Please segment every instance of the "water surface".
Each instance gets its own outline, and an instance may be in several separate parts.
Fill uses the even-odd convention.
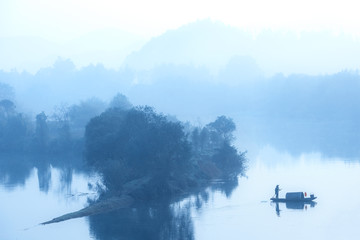
[[[358,186],[360,182],[360,164],[356,161],[347,161],[346,159],[326,158],[317,153],[303,154],[294,157],[286,153],[278,152],[270,147],[266,147],[261,150],[248,169],[248,178],[239,178],[239,185],[230,198],[225,197],[219,193],[213,193],[212,200],[197,213],[193,215],[196,239],[238,239],[242,236],[246,239],[302,239],[306,238],[315,239],[358,239],[360,230],[357,226],[360,218],[360,193]],[[276,184],[280,184],[281,189],[280,196],[284,195],[286,191],[303,191],[309,193],[313,192],[318,198],[315,206],[306,205],[288,206],[284,203],[280,203],[277,210],[276,204],[270,202],[269,198],[273,196]]]
[[[245,177],[240,177],[237,183],[226,184],[216,180],[213,186],[176,204],[159,203],[159,206],[145,207],[141,209],[130,209],[43,226],[37,225],[39,223],[86,206],[88,197],[94,197],[88,186],[88,182],[94,182],[94,178],[73,170],[51,167],[25,167],[19,172],[3,166],[0,187],[0,227],[0,239],[122,239],[201,239],[302,239],[307,238],[316,239],[357,239],[360,234],[358,223],[360,216],[360,193],[358,186],[360,182],[360,165],[358,160],[332,157],[325,157],[319,153],[305,153],[294,155],[276,149],[270,146],[266,146],[249,156],[249,166]],[[313,192],[318,198],[315,205],[304,205],[290,206],[282,203],[277,206],[268,200],[273,196],[276,183],[281,185],[280,197],[288,191],[303,191],[309,193]]]

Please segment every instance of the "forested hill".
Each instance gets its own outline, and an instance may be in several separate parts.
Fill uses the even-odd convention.
[[[124,185],[137,179],[148,179],[141,191],[134,191],[133,194],[144,199],[153,200],[159,197],[171,196],[189,191],[196,186],[202,185],[204,181],[214,178],[231,179],[244,172],[244,153],[239,153],[232,143],[235,125],[231,119],[223,116],[219,117],[213,122],[201,128],[188,126],[186,130],[183,123],[169,119],[163,115],[156,113],[151,107],[139,107],[128,110],[113,108],[108,110],[99,116],[92,119],[86,127],[85,142],[86,157],[88,164],[101,173],[108,192],[120,192],[124,190]]]
[[[86,127],[85,146],[87,164],[102,176],[102,182],[105,187],[99,188],[100,198],[85,208],[78,211],[66,214],[43,223],[48,224],[64,221],[74,218],[83,217],[130,207],[152,209],[160,207],[167,207],[172,203],[191,195],[196,195],[210,185],[214,179],[232,183],[224,190],[229,195],[237,183],[237,176],[245,172],[245,153],[238,152],[236,148],[232,145],[233,133],[236,127],[232,120],[224,116],[220,116],[214,121],[203,127],[184,127],[184,124],[176,120],[170,120],[162,114],[158,114],[151,107],[137,107],[126,110],[119,108],[112,108],[92,119]]]
[[[244,138],[243,141],[262,142],[266,144],[275,144],[280,148],[285,145],[287,149],[300,149],[308,151],[318,151],[332,155],[347,155],[356,156],[359,152],[357,148],[349,149],[347,142],[356,142],[360,139],[356,126],[360,119],[360,98],[358,93],[360,89],[360,77],[358,72],[345,71],[330,75],[287,75],[277,74],[270,78],[250,79],[243,75],[241,59],[235,59],[217,75],[211,75],[205,68],[180,65],[159,66],[151,70],[136,72],[125,68],[118,71],[108,70],[101,66],[91,66],[78,70],[68,61],[59,61],[51,68],[44,69],[35,75],[14,72],[8,73],[0,72],[0,81],[8,83],[0,85],[0,101],[9,100],[13,103],[10,108],[6,101],[0,110],[1,126],[9,126],[1,128],[0,143],[4,149],[30,149],[26,142],[37,143],[31,140],[37,127],[44,126],[35,124],[36,115],[44,112],[49,131],[44,130],[47,146],[52,146],[54,151],[60,150],[64,140],[56,143],[55,139],[83,137],[85,124],[93,117],[101,113],[109,107],[110,97],[122,92],[136,105],[152,105],[159,111],[174,115],[183,120],[206,122],[220,115],[231,116],[240,127],[242,133],[253,128],[252,124],[262,125],[262,130]],[[313,131],[317,132],[316,137],[312,136]],[[293,126],[285,130],[284,126]],[[34,115],[27,115],[30,110]],[[296,143],[290,148],[289,143]],[[290,138],[294,141],[283,141]]]

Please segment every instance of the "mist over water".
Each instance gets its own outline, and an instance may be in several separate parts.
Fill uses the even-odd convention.
[[[324,239],[346,236],[347,239],[356,239],[358,232],[356,221],[360,215],[358,191],[354,191],[359,181],[358,173],[360,169],[359,160],[350,160],[345,158],[325,157],[319,153],[305,153],[294,156],[287,152],[279,151],[270,146],[265,146],[249,158],[249,166],[245,177],[240,177],[236,184],[216,182],[206,190],[171,206],[160,202],[158,207],[121,210],[83,219],[76,219],[54,225],[38,226],[37,223],[63,213],[79,209],[87,204],[87,197],[96,197],[88,187],[88,181],[95,182],[82,174],[72,170],[69,174],[60,168],[49,167],[46,172],[32,167],[29,173],[7,170],[2,176],[0,191],[2,202],[1,208],[2,216],[0,220],[5,227],[0,236],[5,239],[10,236],[22,239],[34,239],[52,237],[57,240],[66,237],[75,237],[79,239],[105,239],[123,237],[134,239],[205,239],[223,237],[230,239],[237,239],[239,234],[248,238],[262,238],[272,234],[279,233],[275,238],[284,239],[291,237],[299,239],[309,236]],[[275,203],[270,203],[269,199],[273,194],[273,189],[276,184],[281,184],[282,189],[280,197],[288,191],[301,191],[314,192],[318,198],[313,206],[309,204],[290,206],[284,203],[279,203],[278,210]],[[338,204],[346,198],[346,204]],[[3,158],[1,169],[5,169]]]
[[[214,192],[213,201],[194,217],[197,239],[214,239],[220,237],[228,239],[238,239],[239,235],[246,238],[297,239],[309,238],[328,239],[333,239],[345,237],[351,239],[356,239],[358,232],[355,221],[359,216],[359,192],[355,190],[358,180],[359,162],[344,162],[344,159],[334,158],[325,158],[318,154],[302,154],[298,158],[286,153],[280,152],[270,147],[265,147],[255,158],[247,173],[248,178],[239,179],[239,185],[229,200]],[[318,197],[315,204],[290,205],[286,203],[279,203],[279,207],[274,203],[270,203],[269,199],[273,194],[273,189],[277,183],[281,186],[280,197],[284,196],[285,192],[297,191],[312,192]],[[345,200],[348,204],[339,204]]]
[[[335,239],[356,239],[360,233],[356,224],[360,216],[360,193],[358,189],[360,164],[359,131],[360,110],[359,39],[353,36],[325,31],[314,32],[262,31],[256,34],[211,20],[201,20],[167,31],[150,39],[126,32],[108,29],[96,31],[62,44],[29,37],[0,38],[0,123],[0,226],[0,239],[197,239]],[[318,197],[314,203],[277,203],[269,202],[278,183],[282,189],[279,196],[284,197],[287,192],[302,192],[313,193]],[[97,214],[46,225],[38,225],[56,217],[104,202],[108,209]],[[106,205],[109,195],[130,191],[134,204],[129,207],[117,207]],[[153,173],[155,180],[146,182]]]

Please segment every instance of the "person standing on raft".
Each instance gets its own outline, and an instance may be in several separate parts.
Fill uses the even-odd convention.
[[[278,200],[279,192],[281,189],[280,190],[279,185],[276,185],[275,191],[275,195]]]

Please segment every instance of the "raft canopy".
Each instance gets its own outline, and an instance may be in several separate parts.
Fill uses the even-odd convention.
[[[289,200],[297,200],[304,199],[304,193],[302,192],[290,192],[286,193],[286,199]]]

